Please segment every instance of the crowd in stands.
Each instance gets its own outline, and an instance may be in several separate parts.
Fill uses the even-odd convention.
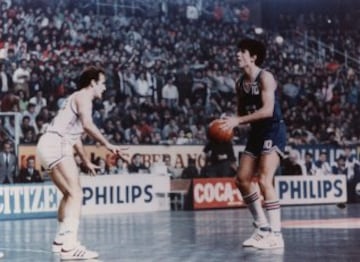
[[[177,12],[161,13],[154,17],[132,15],[99,16],[92,8],[82,9],[71,1],[58,1],[51,6],[39,1],[12,1],[0,0],[1,17],[0,22],[0,84],[1,112],[21,112],[21,144],[35,144],[38,137],[68,94],[76,90],[77,76],[84,67],[92,64],[106,68],[107,88],[104,100],[94,102],[94,122],[114,144],[206,144],[206,127],[209,122],[223,113],[235,113],[236,101],[234,94],[235,82],[239,75],[236,59],[236,43],[243,37],[258,37],[267,43],[268,51],[266,67],[276,74],[285,120],[288,126],[289,140],[291,145],[314,144],[329,144],[334,145],[356,143],[360,140],[359,93],[359,79],[357,70],[341,65],[334,68],[329,66],[335,58],[331,54],[319,58],[315,55],[304,54],[304,49],[295,44],[299,37],[287,33],[284,44],[273,42],[274,34],[266,31],[261,35],[255,35],[249,23],[236,17],[229,5],[221,5],[221,1],[208,1],[207,10],[213,10],[212,18],[187,19],[185,8],[179,8]],[[357,35],[350,32],[347,37],[352,44],[348,44],[349,53],[359,53],[359,47],[356,43]],[[333,23],[330,32],[323,28],[321,34],[329,32],[328,39],[341,23]],[[237,134],[236,144],[245,143],[242,129]],[[9,133],[13,133],[14,122],[2,123]],[[306,26],[316,27],[318,16],[314,16],[315,22],[302,24],[302,30],[306,30]],[[92,144],[93,140],[89,137],[83,137],[86,143]],[[319,31],[312,29],[313,35]],[[337,46],[338,41],[332,43]]]

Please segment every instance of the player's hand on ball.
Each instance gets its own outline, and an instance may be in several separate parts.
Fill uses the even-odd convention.
[[[222,129],[221,127],[222,123],[222,119],[215,119],[209,124],[208,129],[208,135],[209,139],[214,141],[221,142],[230,142],[232,139],[234,135],[233,129]]]
[[[223,130],[231,130],[238,126],[240,122],[239,117],[234,116],[230,116],[230,117],[227,116],[219,120],[220,124],[220,128]]]

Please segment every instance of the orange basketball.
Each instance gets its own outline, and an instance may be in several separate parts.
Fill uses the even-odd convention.
[[[218,142],[227,142],[231,141],[234,135],[233,130],[231,129],[227,130],[221,129],[220,119],[215,119],[217,120],[213,120],[209,125],[208,130],[208,134],[209,138]]]

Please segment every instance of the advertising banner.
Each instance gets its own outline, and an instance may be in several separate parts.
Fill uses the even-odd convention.
[[[53,184],[30,184],[4,185],[0,186],[0,220],[27,218],[35,218],[56,217],[56,214],[62,195]]]
[[[342,175],[329,175],[325,176],[275,176],[275,186],[281,205],[288,205],[321,204],[338,203],[343,203],[347,201],[347,193],[346,176]],[[203,179],[193,179],[193,209],[200,209],[225,208],[236,207],[242,207],[246,205],[243,202],[242,197],[239,191],[236,187],[233,178],[207,178]]]
[[[150,211],[169,210],[170,206],[168,200],[168,195],[170,191],[170,178],[163,175],[134,174],[130,175],[122,175],[102,176],[100,180],[94,181],[92,177],[82,176],[81,178],[81,182],[83,186],[83,214],[94,214],[117,213],[140,212]]]
[[[93,214],[140,212],[166,210],[170,209],[168,198],[170,187],[170,177],[160,175],[140,174],[132,175],[112,175],[92,177],[81,176],[81,182],[83,189],[83,206],[82,215]],[[43,184],[28,184],[6,185],[0,186],[0,220],[24,218],[33,218],[56,217],[57,210],[63,194],[51,183]]]
[[[244,204],[240,193],[236,186],[233,178],[206,178],[202,179],[193,179],[193,208],[196,209],[222,208],[239,207],[244,206]]]
[[[187,145],[183,146],[177,145],[172,146],[162,145],[152,145],[148,146],[144,145],[124,145],[129,149],[125,151],[123,155],[125,162],[130,163],[133,155],[138,154],[142,156],[145,166],[150,167],[154,162],[163,161],[165,157],[170,157],[171,166],[178,169],[182,169],[187,166],[188,157],[190,157],[196,160],[196,165],[199,169],[205,165],[205,157],[203,153],[204,145]],[[115,165],[116,161],[116,156],[112,154],[103,147],[92,145],[85,145],[85,150],[93,161],[100,157],[106,160],[107,164],[111,167]],[[27,158],[30,157],[36,157],[36,146],[26,146],[24,145],[19,147],[19,156],[18,156],[20,168],[25,167]],[[239,152],[243,149],[243,146],[234,146],[235,155],[238,156]],[[37,169],[40,169],[40,162],[35,160]]]
[[[280,204],[288,205],[307,204],[343,203],[347,201],[347,194],[346,175],[327,175],[325,176],[281,176],[275,177],[275,184],[277,193],[280,200]]]

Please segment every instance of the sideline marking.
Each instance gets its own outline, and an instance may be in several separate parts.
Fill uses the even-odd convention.
[[[360,218],[341,218],[339,219],[324,219],[302,220],[286,220],[282,222],[282,227],[287,228],[322,228],[343,229],[360,229]]]
[[[24,252],[37,253],[48,254],[52,254],[52,252],[43,250],[31,249],[24,249],[8,248],[0,248],[0,250],[7,251]]]

